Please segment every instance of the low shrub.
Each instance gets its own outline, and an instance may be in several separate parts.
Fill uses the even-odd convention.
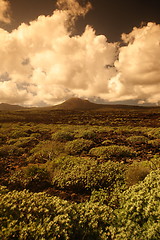
[[[37,193],[33,194],[29,192],[25,190],[21,192],[13,191],[5,194],[1,194],[0,203],[0,238],[5,240],[14,239],[21,239],[25,240],[30,239],[30,240],[37,239],[70,239],[71,236],[74,230],[74,219],[76,222],[76,211],[74,205],[56,197],[50,197],[42,193]]]
[[[132,133],[133,129],[129,126],[119,126],[121,127],[117,127],[114,129],[114,133],[118,134],[119,135],[124,135]]]
[[[80,154],[85,151],[86,152],[88,152],[94,144],[91,140],[86,140],[88,139],[79,138],[81,139],[76,139],[72,141],[67,142],[65,146],[65,152],[71,155],[75,155]]]
[[[70,141],[74,139],[74,133],[70,131],[60,130],[52,134],[52,140],[56,141],[65,142]]]
[[[6,141],[6,137],[2,134],[0,132],[0,145],[3,145]]]
[[[149,163],[148,162],[148,167],[146,162],[142,163],[144,162],[139,162],[135,163],[131,164],[133,165],[128,166],[127,170],[126,171],[126,180],[127,184],[132,185],[139,183],[139,182],[144,180],[146,176],[150,173],[151,169],[150,171]]]
[[[160,209],[159,205],[160,199],[160,170],[157,170],[150,173],[145,179],[145,180],[136,185],[133,186],[127,190],[121,195],[120,208],[116,210],[117,220],[115,224],[116,228],[115,229],[115,234],[112,239],[116,240],[122,239],[126,240],[130,239],[131,240],[139,239],[148,240],[155,240],[159,239],[160,227],[159,217],[160,215]]]
[[[29,133],[26,133],[28,132],[24,130],[26,129],[21,128],[19,129],[12,130],[12,132],[10,134],[10,138],[15,138],[16,139],[22,137],[29,137]]]
[[[32,147],[38,143],[38,140],[32,137],[21,137],[17,139],[10,139],[8,142],[8,144],[11,144],[17,147],[28,148],[28,147]]]
[[[152,128],[150,129],[149,129],[147,133],[148,133],[148,136],[150,136],[156,139],[160,139],[160,128]]]
[[[31,163],[44,163],[51,160],[55,157],[64,152],[64,144],[60,142],[53,141],[49,141],[49,140],[47,141],[42,141],[33,148],[32,149],[30,152],[30,157],[28,157],[27,161]]]
[[[125,146],[113,145],[109,145],[111,146],[103,146],[92,148],[89,152],[90,155],[93,156],[98,157],[102,159],[109,159],[116,158],[118,160],[122,158],[134,156],[135,155],[135,151],[132,150],[132,148]]]
[[[89,239],[98,240],[110,240],[111,238],[110,226],[112,221],[112,209],[107,206],[97,203],[75,204],[62,200],[57,197],[52,197],[42,193],[31,193],[25,190],[20,192],[16,191],[8,192],[4,187],[0,187],[0,238],[4,240],[15,239],[26,240],[51,239],[76,240],[74,239],[85,240],[91,240]]]
[[[149,166],[151,170],[156,170],[160,169],[160,155],[154,155],[153,158],[151,158],[149,162]]]
[[[125,140],[128,142],[132,144],[143,144],[148,143],[148,138],[144,136],[138,136],[134,135],[129,137]]]
[[[88,203],[80,204],[78,208],[79,220],[77,232],[77,238],[74,239],[87,240],[111,240],[112,230],[112,223],[114,218],[113,211],[110,207],[97,202],[93,203],[94,202],[86,202]]]
[[[19,156],[23,154],[25,152],[23,148],[22,147],[18,147],[13,145],[4,145],[0,146],[0,157],[5,157],[12,156],[16,157],[14,156]]]
[[[4,240],[15,239],[31,240],[35,239],[58,239],[73,240],[77,239],[82,240],[120,240],[118,239],[131,240],[139,239],[148,240],[155,240],[159,239],[160,226],[159,222],[160,208],[159,210],[160,192],[160,170],[157,170],[150,173],[145,179],[145,180],[136,185],[129,188],[120,195],[120,206],[114,210],[110,207],[100,202],[94,201],[78,204],[73,203],[62,200],[57,197],[52,197],[42,193],[31,193],[25,190],[20,192],[16,191],[9,192],[5,187],[0,187],[0,238]]]
[[[8,183],[10,188],[19,190],[22,189],[29,189],[34,191],[38,191],[42,190],[47,187],[50,186],[50,178],[49,173],[43,166],[33,165],[27,165],[29,166],[20,169],[13,172],[10,177]]]
[[[108,189],[100,189],[98,190],[94,190],[91,192],[90,201],[91,202],[97,202],[99,203],[108,205],[108,204],[110,200],[110,195],[107,190]]]
[[[98,134],[96,130],[91,128],[92,129],[88,128],[90,129],[83,129],[79,130],[77,134],[75,134],[76,139],[77,138],[81,138],[91,140],[95,141],[93,140],[97,137],[97,133]]]
[[[107,139],[103,141],[102,144],[102,145],[106,146],[110,145],[114,143],[113,140]]]
[[[62,161],[55,169],[53,174],[52,175],[52,185],[61,189],[66,189],[78,192],[90,191],[94,189],[99,189],[104,187],[109,189],[107,190],[112,192],[112,188],[113,190],[115,184],[122,184],[124,183],[124,179],[123,172],[124,172],[122,164],[115,163],[110,161],[106,162],[100,164],[98,161],[91,159],[87,158],[73,157],[68,158],[68,157]]]
[[[150,140],[149,139],[148,144],[155,148],[160,148],[160,139],[152,139],[154,140]]]

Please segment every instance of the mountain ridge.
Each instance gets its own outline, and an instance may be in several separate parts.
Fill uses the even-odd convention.
[[[104,111],[114,109],[112,110],[117,110],[138,109],[136,110],[144,109],[157,108],[155,107],[134,105],[118,104],[104,104],[89,102],[91,101],[79,98],[71,98],[67,100],[60,104],[56,105],[52,107],[50,107],[50,109],[57,110],[100,110]]]
[[[14,105],[6,103],[0,103],[0,111],[11,111],[22,110],[25,108],[19,105]]]
[[[70,98],[63,102],[59,104],[53,106],[37,107],[24,107],[19,105],[15,105],[4,103],[0,103],[0,111],[9,111],[32,110],[45,111],[64,110],[86,111],[93,110],[98,111],[117,110],[130,110],[153,109],[160,109],[160,107],[158,106],[144,106],[134,105],[120,104],[116,104],[110,103],[112,104],[93,103],[86,99],[76,98]]]
[[[100,104],[99,104],[91,102],[89,100],[78,98],[71,98],[69,99],[68,99],[62,103],[57,105],[53,106],[54,109],[67,110],[92,110],[100,108],[104,105]]]

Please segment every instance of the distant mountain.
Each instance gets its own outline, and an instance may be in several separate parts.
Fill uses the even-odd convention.
[[[115,111],[119,110],[122,111],[131,110],[135,110],[146,109],[146,107],[140,106],[131,105],[113,104],[99,104],[91,102],[88,100],[86,100],[78,98],[71,98],[62,103],[54,106],[52,107],[46,107],[46,111],[47,109],[50,110],[95,110],[108,111],[110,110]]]
[[[143,106],[133,105],[113,104],[101,104],[90,102],[89,100],[85,100],[80,98],[71,98],[62,103],[57,105],[45,107],[24,107],[17,105],[13,105],[5,103],[1,103],[0,106],[0,111],[20,111],[18,110],[27,111],[45,111],[60,110],[83,111],[87,110],[104,111],[118,111],[137,110],[142,110],[159,109],[160,111],[160,107]]]
[[[61,110],[90,110],[99,109],[105,106],[102,104],[98,104],[90,102],[90,101],[78,98],[71,98],[62,103],[54,106],[53,105],[52,109]]]
[[[25,109],[21,106],[17,105],[13,105],[5,103],[1,103],[0,106],[0,111],[13,111]]]

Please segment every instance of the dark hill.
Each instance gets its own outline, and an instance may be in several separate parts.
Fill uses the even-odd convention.
[[[71,98],[62,103],[53,107],[53,109],[64,110],[90,110],[99,109],[105,106],[101,104],[99,104],[93,103],[87,100],[82,99],[78,98]]]
[[[0,103],[0,111],[13,111],[25,109],[21,106],[17,105],[13,105],[5,103]]]
[[[88,100],[86,100],[78,98],[71,98],[62,103],[54,106],[52,107],[46,107],[46,111],[47,109],[50,110],[94,110],[99,111],[97,110],[104,111],[118,111],[135,110],[147,110],[152,109],[152,108],[140,106],[131,105],[113,104],[99,104],[91,102]]]

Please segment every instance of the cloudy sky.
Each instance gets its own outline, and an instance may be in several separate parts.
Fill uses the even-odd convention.
[[[91,0],[90,2],[83,0],[13,0],[0,0],[0,102],[30,106],[40,106],[53,105],[61,102],[71,97],[78,97],[88,99],[97,102],[139,104],[152,104],[156,105],[160,104],[160,29],[159,0],[154,0],[149,3],[146,1],[132,1],[119,0],[115,1],[99,0]]]

